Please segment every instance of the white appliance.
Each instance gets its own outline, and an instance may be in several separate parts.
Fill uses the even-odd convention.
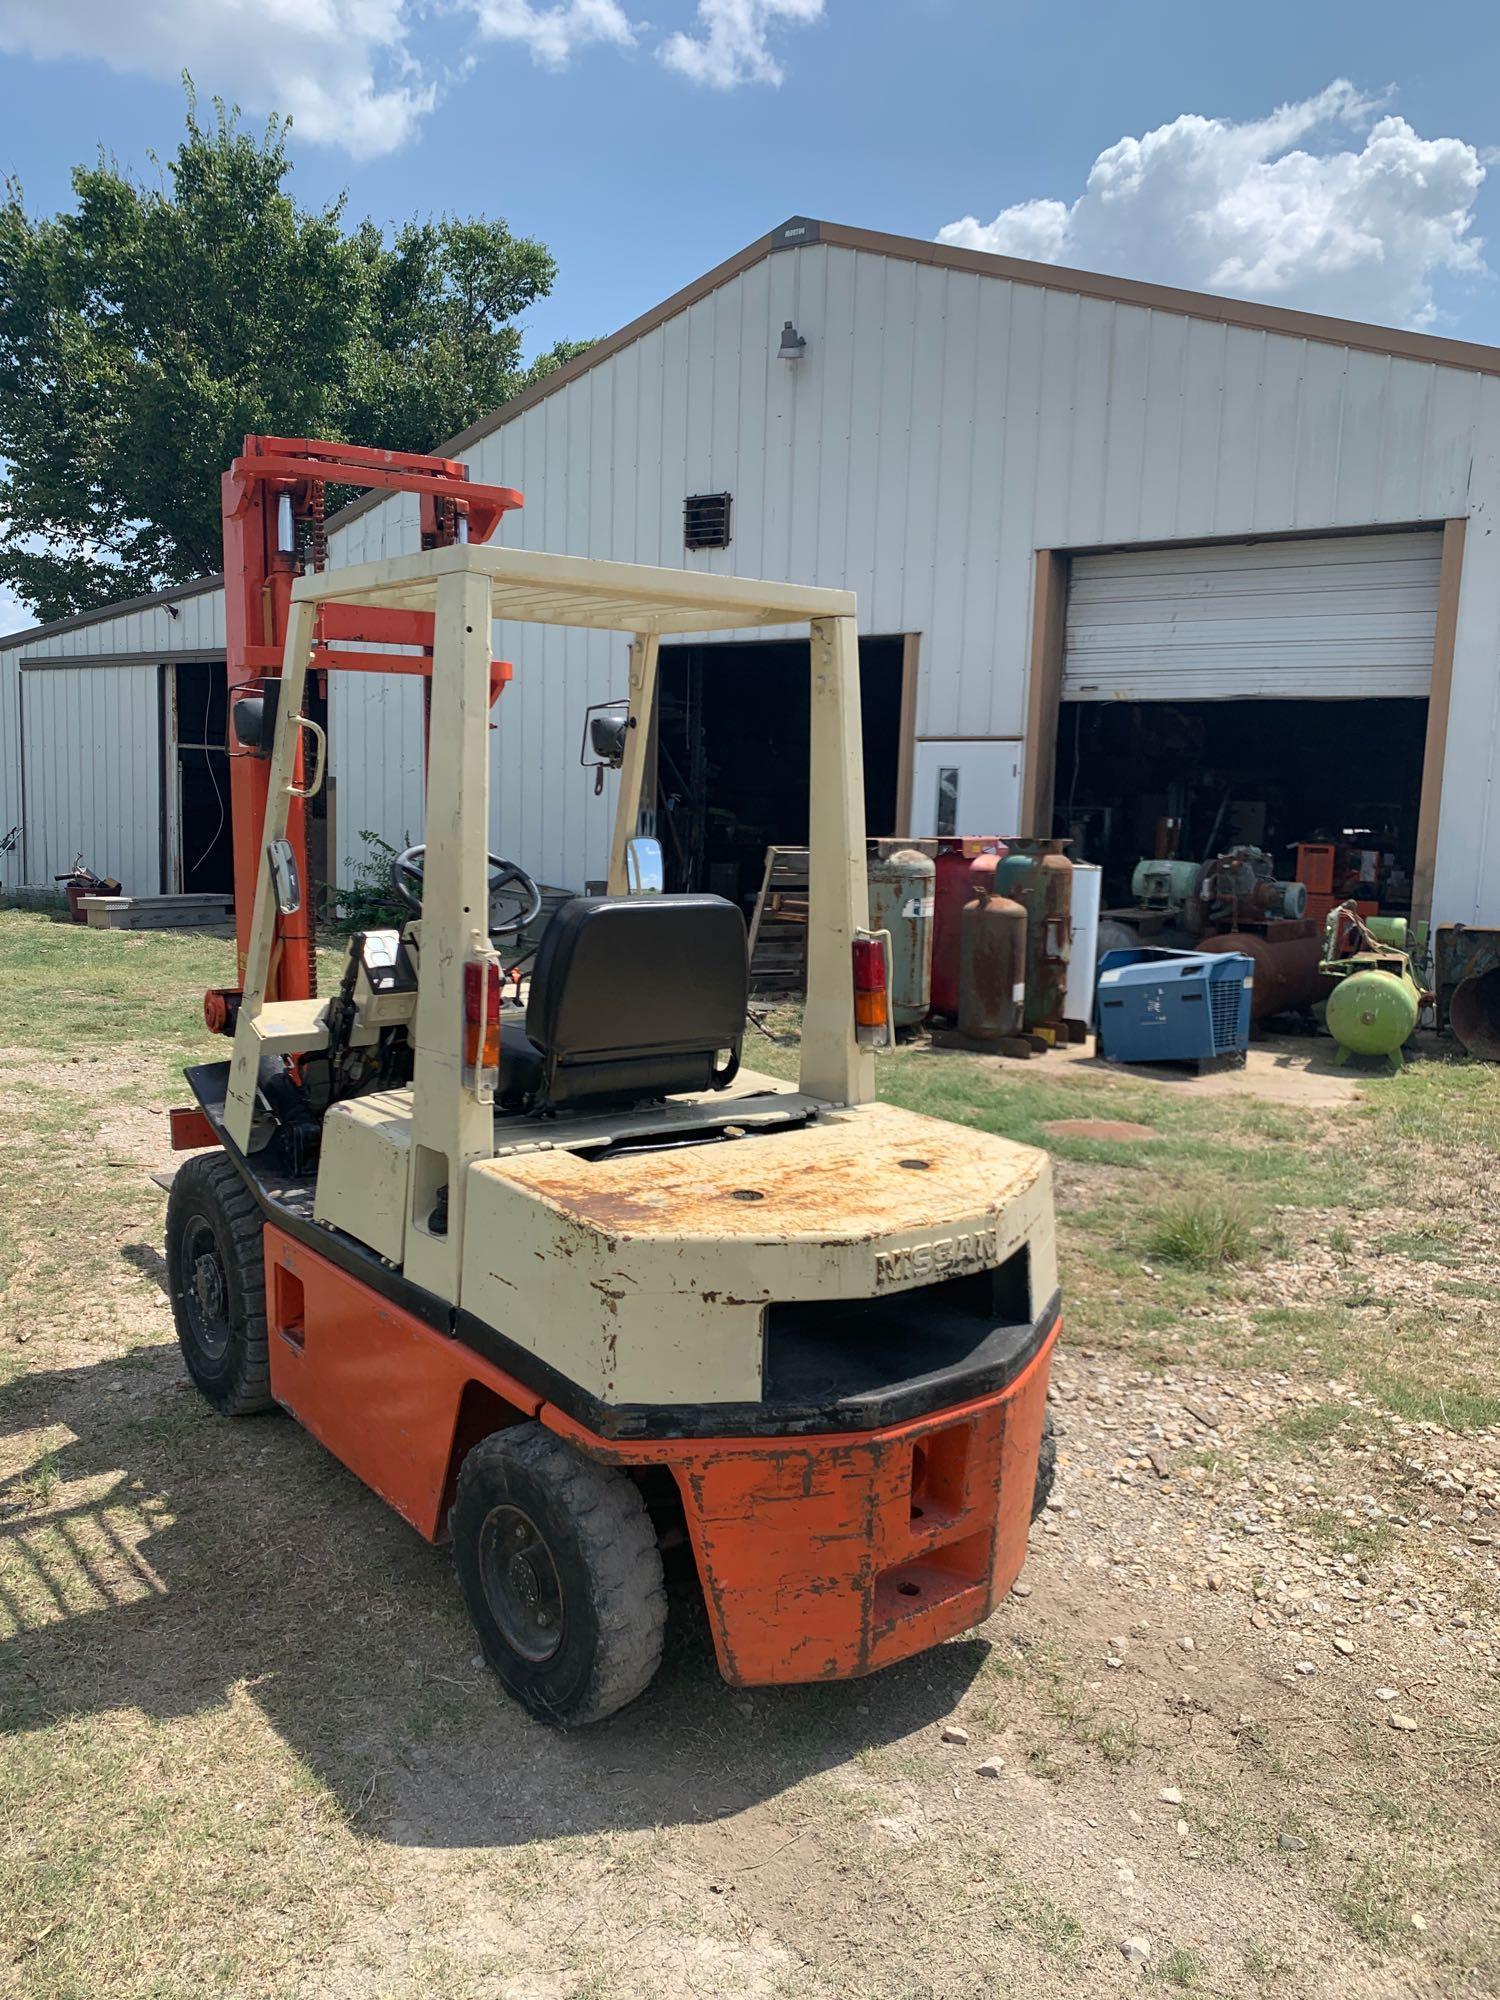
[[[1074,863],[1071,888],[1070,956],[1063,1011],[1066,1020],[1092,1026],[1100,913],[1102,901],[1102,869],[1097,864]]]
[[[1002,836],[1019,831],[1021,792],[1021,742],[1017,740],[923,740],[915,745],[911,823],[912,837],[967,837]]]

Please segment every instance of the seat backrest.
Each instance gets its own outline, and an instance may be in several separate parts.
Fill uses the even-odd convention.
[[[532,974],[525,1029],[545,1064],[538,1109],[590,1101],[622,1101],[724,1087],[736,1072],[747,1014],[748,976],[745,922],[736,905],[714,895],[576,897],[561,906],[545,932]]]

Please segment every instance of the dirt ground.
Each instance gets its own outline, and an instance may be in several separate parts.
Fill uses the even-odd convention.
[[[1051,1059],[1020,1067],[910,1050],[881,1070],[892,1097],[1035,1141],[1049,1123],[1108,1124],[1055,1137],[1068,1324],[1053,1383],[1062,1470],[1019,1587],[980,1631],[861,1684],[745,1694],[722,1685],[689,1579],[678,1576],[665,1670],[641,1702],[604,1727],[561,1738],[515,1711],[480,1667],[448,1565],[287,1419],[216,1420],[185,1383],[160,1282],[166,1108],[182,1060],[206,1052],[193,1018],[201,987],[224,973],[220,942],[69,933],[39,917],[0,912],[0,1888],[0,1995],[491,1997],[495,2000],[948,1999],[1164,1990],[1240,1997],[1500,1994],[1500,1418],[1494,1325],[1500,1290],[1500,1077],[1433,1059],[1324,1103],[1191,1093]],[[1247,1240],[1225,1266],[1188,1263],[1164,1218],[1207,1193],[1230,1204]]]

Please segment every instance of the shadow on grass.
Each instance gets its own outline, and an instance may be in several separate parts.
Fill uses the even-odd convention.
[[[0,1391],[0,1437],[16,1470],[0,1487],[0,1730],[17,1734],[128,1709],[160,1721],[224,1708],[226,1728],[246,1727],[233,1691],[242,1691],[363,1832],[401,1844],[464,1847],[723,1820],[867,1749],[898,1741],[947,1717],[991,1650],[978,1638],[957,1641],[863,1681],[746,1693],[721,1682],[691,1571],[675,1579],[666,1660],[654,1686],[620,1717],[572,1736],[558,1735],[514,1707],[482,1667],[446,1552],[428,1546],[294,1423],[277,1416],[234,1422],[215,1417],[185,1382],[174,1343],[80,1369],[21,1377]]]

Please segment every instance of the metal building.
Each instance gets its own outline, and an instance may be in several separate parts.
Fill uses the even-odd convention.
[[[1160,818],[1186,790],[1217,832],[1282,839],[1321,782],[1330,822],[1387,813],[1415,907],[1446,921],[1500,923],[1500,548],[1488,527],[1500,501],[1500,350],[793,219],[442,448],[527,497],[500,534],[521,547],[851,587],[860,601],[872,831],[1058,831],[1126,853],[1141,841],[1142,798]],[[0,830],[23,828],[0,867],[0,886],[44,883],[82,848],[91,864],[142,891],[190,886],[212,815],[213,702],[191,669],[223,659],[221,599],[203,584],[0,641]],[[750,856],[795,832],[779,778],[800,752],[789,641],[742,648],[743,676],[704,675],[700,647],[664,648],[658,808],[682,877],[744,895]],[[496,650],[517,664],[498,713],[494,845],[549,882],[578,886],[605,873],[610,803],[577,767],[584,710],[622,692],[625,654],[608,636],[500,631]],[[332,674],[328,691],[332,774],[326,857],[342,880],[365,827],[394,840],[420,823],[420,692],[411,681]],[[412,503],[371,496],[333,523],[332,560],[357,561],[416,545]],[[1251,743],[1266,775],[1239,773]]]

